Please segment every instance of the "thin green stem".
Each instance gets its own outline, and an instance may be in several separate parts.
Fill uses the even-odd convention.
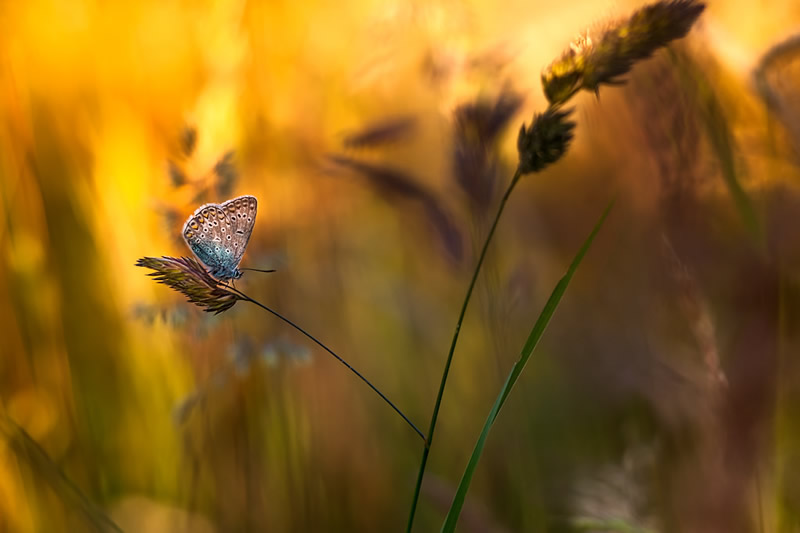
[[[281,314],[252,298],[230,285],[226,285],[227,288],[238,295],[244,300],[252,303],[267,311],[294,328],[322,348],[336,359],[365,383],[405,421],[420,437],[425,442],[427,441],[425,436],[395,404],[391,401],[377,388],[359,372],[341,357],[312,335],[295,323]]]
[[[518,168],[511,180],[507,189],[500,202],[496,215],[485,240],[464,299],[456,325],[448,355],[445,364],[428,432],[428,437],[425,441],[419,470],[416,483],[406,530],[407,533],[411,532],[418,502],[422,483],[432,442],[440,408],[451,364],[459,336],[463,320],[474,288],[492,238],[509,197],[521,176],[521,172]]]

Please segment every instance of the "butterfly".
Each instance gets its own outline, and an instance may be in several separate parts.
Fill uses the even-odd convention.
[[[223,281],[241,278],[242,272],[238,266],[244,253],[254,227],[257,208],[257,200],[254,196],[244,195],[219,204],[206,204],[198,208],[188,219],[183,227],[182,234],[189,247],[198,259],[207,267],[212,276]]]

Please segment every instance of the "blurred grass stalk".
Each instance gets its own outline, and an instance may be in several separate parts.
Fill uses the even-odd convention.
[[[529,129],[522,125],[518,139],[519,163],[500,204],[481,251],[463,302],[445,365],[423,452],[407,525],[407,533],[411,531],[427,462],[450,367],[465,313],[488,248],[508,199],[522,175],[540,171],[563,156],[572,138],[573,123],[567,120],[570,110],[561,110],[562,106],[581,89],[597,92],[601,85],[618,85],[636,61],[646,58],[670,41],[685,36],[706,5],[694,0],[670,0],[653,3],[633,13],[629,18],[612,25],[595,40],[587,33],[574,42],[560,58],[552,63],[542,74],[542,84],[550,106],[543,114],[537,116]],[[486,420],[441,531],[454,531],[470,483],[490,430],[511,389],[518,378],[556,309],[574,273],[613,206],[613,201],[608,206],[574,259],[567,272],[558,283],[533,327],[519,359],[513,367]]]
[[[12,450],[19,464],[27,467],[33,474],[30,484],[33,494],[29,494],[32,506],[37,505],[40,498],[44,499],[42,492],[45,487],[49,488],[63,503],[67,509],[81,518],[82,525],[89,531],[122,533],[122,529],[115,523],[98,507],[67,477],[36,440],[31,437],[26,431],[10,418],[0,414],[0,443]],[[0,527],[4,523],[0,519]]]
[[[682,54],[673,51],[672,58],[679,75],[687,88],[691,88],[698,98],[697,113],[704,125],[714,153],[719,162],[723,179],[737,210],[755,245],[766,251],[766,237],[762,223],[759,218],[752,200],[743,187],[739,178],[740,172],[737,168],[734,135],[719,98],[708,78],[701,68]]]

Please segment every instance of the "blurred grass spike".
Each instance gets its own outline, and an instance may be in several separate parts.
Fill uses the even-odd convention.
[[[391,199],[395,197],[425,201],[429,201],[434,199],[433,193],[420,184],[415,178],[401,170],[385,166],[373,164],[349,157],[336,154],[331,154],[327,156],[328,161],[339,167],[348,169],[369,179],[369,183],[373,185],[377,191]]]
[[[187,182],[187,178],[182,169],[173,161],[169,160],[168,163],[168,171],[171,183],[173,187],[179,187],[183,185]]]
[[[191,126],[187,126],[182,130],[180,140],[182,154],[186,157],[190,157],[194,152],[197,141],[197,129]]]
[[[454,112],[453,153],[452,157],[453,171],[456,182],[466,194],[474,208],[484,211],[492,205],[494,200],[498,181],[499,153],[497,140],[523,103],[523,96],[505,88],[495,99],[482,98],[460,105]]]
[[[521,174],[537,172],[560,159],[566,151],[573,136],[574,122],[567,119],[573,110],[560,110],[556,107],[550,107],[543,113],[537,114],[528,129],[523,122],[518,137],[519,169]]]
[[[566,102],[582,88],[597,93],[601,84],[621,84],[621,76],[629,72],[635,62],[648,57],[671,41],[685,36],[693,24],[705,8],[705,4],[692,0],[671,0],[657,2],[646,6],[633,13],[631,17],[612,25],[594,40],[588,32],[581,35],[560,58],[548,66],[542,74],[542,83],[546,97],[552,105],[559,105]]]
[[[343,146],[349,148],[373,148],[394,143],[407,137],[413,132],[417,125],[417,119],[412,116],[403,115],[388,118],[369,124],[357,131],[346,134],[343,140]]]
[[[185,295],[190,302],[203,308],[207,312],[218,314],[228,310],[239,300],[244,299],[240,295],[221,284],[207,272],[199,262],[193,258],[187,257],[176,258],[165,256],[161,258],[145,257],[138,260],[135,265],[155,270],[148,274],[159,282]]]
[[[454,116],[456,124],[457,135],[466,140],[477,140],[486,145],[493,143],[511,119],[521,107],[524,100],[524,96],[509,89],[505,89],[493,100],[483,98],[459,106],[454,112]]]
[[[231,195],[234,186],[238,178],[238,173],[234,159],[235,155],[233,151],[228,151],[217,161],[213,169],[214,173],[217,178],[216,185],[217,194],[222,197],[226,197]]]
[[[434,226],[449,257],[456,262],[460,262],[463,257],[463,248],[462,237],[458,227],[445,205],[434,192],[421,184],[412,176],[401,170],[386,166],[372,164],[361,160],[331,153],[327,158],[329,162],[339,167],[344,168],[368,178],[370,183],[378,192],[391,200],[399,198],[413,202],[422,207],[427,216],[428,221]]]

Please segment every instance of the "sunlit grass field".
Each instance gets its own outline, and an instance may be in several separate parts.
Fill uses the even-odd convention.
[[[601,44],[605,32],[646,4],[639,0],[511,1],[194,2],[143,0],[127,3],[33,0],[0,5],[0,532],[310,532],[406,530],[432,412],[438,413],[412,529],[423,533],[441,528],[485,422],[550,295],[594,228],[597,232],[488,436],[457,523],[461,532],[800,533],[800,32],[800,2],[711,0],[689,32],[632,64],[616,84],[578,92],[563,107],[575,128],[551,165],[524,174],[504,204],[519,163],[518,137],[554,100],[543,88],[543,72],[558,59]],[[219,314],[206,313],[135,265],[141,257],[192,256],[182,235],[183,224],[198,207],[243,195],[258,198],[258,214],[241,266],[277,272],[245,272],[234,288],[297,324],[351,365],[400,410],[417,431],[351,371],[297,329],[246,300]],[[465,292],[480,263],[439,408],[434,408]],[[505,209],[482,255],[499,206]],[[614,200],[601,228],[597,220]]]

